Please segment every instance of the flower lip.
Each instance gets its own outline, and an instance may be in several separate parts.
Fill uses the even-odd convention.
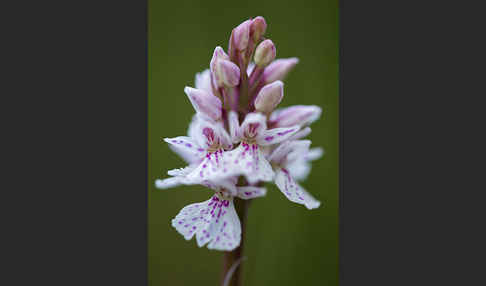
[[[204,127],[202,133],[203,131],[204,137],[205,135],[208,141],[208,146],[212,144],[209,144],[209,143],[213,143],[215,138],[214,132],[213,129],[212,129],[208,127]]]
[[[247,130],[245,130],[245,136],[249,138],[255,138],[258,132],[258,129],[260,125],[259,123],[250,123],[248,126]]]
[[[246,115],[245,119],[241,125],[241,132],[243,136],[247,139],[252,140],[256,139],[259,136],[267,129],[266,122],[266,116],[260,113],[250,113]]]

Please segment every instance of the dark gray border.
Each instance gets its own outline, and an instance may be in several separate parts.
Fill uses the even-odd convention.
[[[456,3],[447,11],[446,3],[435,4],[389,1],[356,1],[340,0],[340,7],[340,285],[484,285],[483,262],[472,261],[484,254],[483,217],[484,201],[472,197],[485,189],[480,167],[471,168],[470,160],[477,158],[484,146],[475,136],[484,133],[483,121],[476,119],[483,114],[484,105],[472,103],[467,94],[482,100],[485,89],[472,83],[482,75],[466,66],[477,62],[474,51],[484,55],[484,47],[470,41],[481,38],[483,26],[474,21],[485,17],[471,14],[484,12],[464,4],[469,10],[462,13]],[[14,141],[17,148],[4,149],[13,157],[2,180],[11,184],[3,189],[6,225],[2,228],[2,238],[6,238],[2,258],[7,266],[0,279],[11,280],[1,285],[26,285],[47,283],[51,285],[146,285],[147,120],[146,1],[84,1],[77,3],[22,5],[10,21],[8,38],[17,27],[17,36],[3,40],[12,47],[6,55],[14,63],[3,67],[12,75],[20,75],[16,81],[7,78],[2,82],[13,90],[2,94],[5,100],[18,101],[20,108],[5,122],[14,132],[2,134],[3,141]],[[5,102],[6,112],[14,105]],[[465,28],[460,23],[472,23]]]
[[[2,188],[3,193],[16,197],[1,200],[13,209],[2,208],[9,223],[2,228],[2,238],[11,238],[3,244],[2,259],[6,267],[2,272],[0,285],[147,285],[147,40],[147,2],[131,0],[127,1],[80,1],[56,3],[22,3],[16,16],[13,9],[4,9],[9,14],[14,14],[10,27],[19,29],[13,39],[3,39],[14,48],[7,55],[14,63],[7,73],[19,76],[18,82],[3,79],[5,84],[12,84],[12,92],[2,92],[4,97],[19,101],[19,108],[11,117],[9,125],[17,124],[12,135],[3,134],[2,139],[12,138],[18,150],[8,149],[15,158],[1,180],[12,179],[11,186]],[[18,179],[11,173],[15,168],[19,173]],[[3,104],[9,110],[13,105]]]

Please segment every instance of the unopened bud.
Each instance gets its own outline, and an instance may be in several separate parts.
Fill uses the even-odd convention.
[[[219,60],[217,64],[216,73],[218,73],[218,77],[223,85],[230,87],[234,87],[234,86],[238,85],[240,78],[240,70],[238,66],[232,62],[227,60]]]
[[[215,120],[219,120],[222,115],[222,104],[219,98],[203,90],[189,87],[185,87],[184,91],[187,95],[193,106],[195,110],[199,113],[209,117]]]
[[[276,81],[263,87],[258,94],[256,98],[254,103],[256,111],[266,114],[272,112],[275,108],[281,101],[283,97],[283,83],[280,81]]]
[[[319,106],[311,105],[297,105],[277,110],[270,116],[270,120],[274,125],[274,127],[288,127],[296,125],[305,126],[313,122],[319,118],[321,114],[322,110]]]
[[[263,75],[264,81],[266,83],[270,83],[277,80],[283,80],[292,69],[299,61],[298,58],[289,58],[285,59],[279,59],[274,61],[269,65],[265,68]]]
[[[261,16],[255,17],[252,21],[250,28],[250,34],[254,42],[256,42],[260,40],[260,39],[265,33],[267,26],[265,19]]]
[[[232,35],[232,39],[234,46],[238,51],[242,51],[246,49],[248,46],[249,40],[250,26],[252,21],[251,20],[247,20],[235,28],[233,30]]]
[[[261,67],[264,67],[268,65],[275,59],[276,55],[276,49],[274,43],[269,39],[268,39],[261,42],[256,49],[254,57],[255,64]]]
[[[220,77],[220,73],[218,72],[219,66],[218,62],[222,60],[229,60],[229,57],[220,46],[217,46],[213,52],[213,56],[210,62],[210,71],[212,76],[213,84],[216,89],[220,87],[222,87],[222,81]]]

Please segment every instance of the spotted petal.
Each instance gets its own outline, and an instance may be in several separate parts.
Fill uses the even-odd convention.
[[[309,127],[305,127],[305,128],[300,130],[293,135],[289,140],[296,140],[301,139],[305,137],[311,133],[311,128]]]
[[[186,240],[190,240],[195,234],[199,248],[207,244],[209,249],[230,251],[239,246],[241,238],[241,227],[240,222],[235,210],[232,198],[222,199],[218,195],[214,195],[211,199],[204,202],[189,205],[183,208],[179,213],[172,221],[172,225]]]
[[[270,181],[274,178],[274,173],[271,166],[265,157],[262,151],[256,143],[250,144],[242,142],[237,148],[227,153],[230,168],[229,169],[231,174],[245,175],[247,179],[250,183],[255,183],[258,181]]]
[[[198,117],[198,120],[192,128],[191,133],[191,138],[200,146],[207,149],[216,144],[226,149],[232,149],[232,144],[230,136],[224,128],[221,121],[216,122],[216,121],[207,120],[203,117]]]
[[[312,209],[316,208],[320,206],[320,202],[315,199],[294,180],[286,169],[283,168],[276,171],[275,179],[275,183],[283,194],[291,201],[300,204],[305,205],[307,209]]]
[[[218,192],[223,193],[230,196],[236,196],[237,194],[237,189],[236,184],[239,178],[235,177],[228,177],[230,178],[215,180],[216,181],[206,180],[202,181],[201,184],[205,186]]]
[[[296,153],[298,152],[302,154],[304,152],[306,153],[311,143],[311,140],[296,140],[294,141],[286,141],[281,144],[276,148],[274,150],[268,158],[268,160],[274,163],[281,164],[287,163],[287,158],[290,153]]]
[[[197,143],[189,137],[185,136],[181,136],[173,138],[165,138],[164,141],[168,143],[171,150],[177,154],[187,162],[189,163],[193,163],[201,160],[202,157],[204,157],[205,151],[204,149],[199,147]]]
[[[245,199],[251,199],[264,196],[266,195],[266,188],[251,186],[247,186],[243,187],[237,187],[237,192],[238,192],[237,196],[240,198]]]
[[[213,182],[220,180],[225,179],[231,176],[234,176],[234,172],[231,172],[228,154],[222,149],[212,152],[208,152],[203,160],[192,172],[185,177],[193,183],[195,183],[208,180]]]
[[[293,135],[299,130],[299,126],[292,126],[294,127],[284,128],[276,128],[268,130],[265,130],[257,139],[257,143],[262,146],[266,146],[276,144],[284,141],[288,139]]]
[[[180,185],[188,185],[191,183],[184,177],[197,167],[197,165],[192,164],[184,168],[174,169],[168,171],[167,173],[172,177],[161,180],[159,179],[156,180],[155,183],[156,188],[161,189],[165,189],[179,186]]]

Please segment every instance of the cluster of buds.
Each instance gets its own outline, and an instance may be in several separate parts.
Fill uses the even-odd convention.
[[[263,37],[267,26],[263,17],[256,17],[242,23],[231,32],[227,54],[221,47],[216,47],[208,69],[196,75],[195,88],[187,87],[184,90],[196,112],[189,126],[187,136],[182,136],[164,139],[173,151],[182,157],[188,165],[183,168],[167,171],[171,177],[161,180],[156,180],[156,187],[163,189],[180,185],[203,185],[215,191],[210,200],[185,206],[172,221],[172,226],[189,241],[195,235],[199,247],[206,245],[210,249],[230,251],[239,246],[241,239],[241,225],[234,206],[234,198],[246,200],[265,196],[266,190],[262,184],[273,181],[286,198],[309,209],[319,208],[320,202],[303,189],[298,182],[304,180],[310,172],[310,162],[322,156],[323,152],[322,148],[310,148],[311,141],[304,139],[311,131],[309,125],[320,117],[321,109],[317,106],[308,106],[300,105],[276,109],[283,98],[284,85],[282,81],[298,62],[298,58],[276,59],[276,48],[272,41]]]

